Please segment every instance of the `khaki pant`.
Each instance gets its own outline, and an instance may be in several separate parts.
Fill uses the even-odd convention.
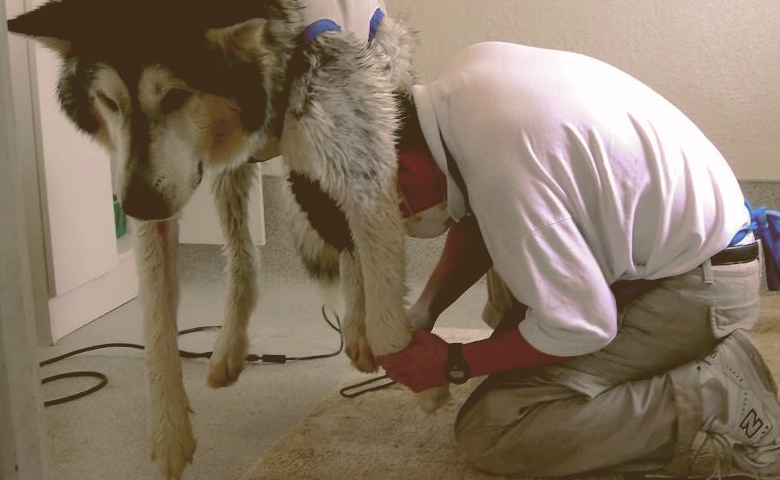
[[[702,399],[695,362],[711,351],[720,339],[738,328],[751,329],[758,317],[760,262],[753,262],[713,267],[709,262],[685,274],[655,281],[624,282],[613,286],[620,312],[617,337],[606,347],[595,353],[567,359],[563,363],[534,370],[505,372],[491,376],[482,383],[462,407],[455,426],[456,439],[465,457],[477,468],[496,474],[518,476],[558,476],[600,470],[641,472],[662,469],[675,475],[685,475],[689,447],[702,424]],[[485,312],[486,320],[495,325],[495,319],[514,305],[514,314],[518,306],[499,278],[492,275],[489,279],[490,303]]]

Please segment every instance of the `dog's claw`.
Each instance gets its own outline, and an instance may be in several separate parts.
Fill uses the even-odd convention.
[[[160,452],[152,454],[152,460],[158,463],[159,468],[165,479],[172,480],[179,480],[182,476],[184,470],[188,464],[192,463],[193,458],[196,445],[194,438],[191,438],[191,445],[186,442],[184,444],[174,445],[173,451]]]
[[[222,340],[222,336],[218,338],[210,361],[207,379],[207,385],[213,388],[219,388],[229,386],[236,382],[245,365],[244,361],[247,347],[246,346],[248,341],[245,335],[238,339]]]
[[[379,366],[375,358],[371,349],[364,339],[355,343],[349,344],[344,348],[347,355],[351,360],[352,365],[358,370],[364,373],[373,373],[378,371]]]
[[[226,364],[218,364],[212,363],[209,367],[207,378],[207,385],[215,389],[229,386],[236,382],[240,374],[241,370],[232,369]]]
[[[182,417],[169,418],[165,421],[151,424],[152,447],[151,458],[157,465],[164,478],[170,480],[179,480],[182,476],[184,469],[192,462],[197,443],[192,432],[188,417],[189,407],[181,413]]]

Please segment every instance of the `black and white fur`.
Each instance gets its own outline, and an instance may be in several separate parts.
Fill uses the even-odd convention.
[[[8,30],[30,36],[56,50],[64,60],[57,93],[64,112],[80,128],[113,153],[119,164],[117,184],[124,209],[133,219],[146,345],[152,454],[166,478],[179,479],[197,447],[189,419],[190,407],[182,381],[177,345],[178,263],[178,214],[200,182],[205,169],[217,171],[212,187],[226,241],[228,287],[224,322],[215,344],[207,384],[220,388],[236,381],[243,367],[247,346],[247,324],[257,299],[255,250],[247,226],[247,196],[256,179],[256,168],[246,161],[251,155],[263,160],[281,153],[290,172],[292,225],[305,263],[314,276],[328,281],[340,277],[345,303],[344,333],[349,357],[360,371],[376,370],[374,356],[396,352],[407,346],[411,338],[404,305],[404,230],[397,203],[395,133],[399,125],[395,98],[409,94],[412,78],[410,35],[399,21],[385,17],[370,44],[345,33],[327,32],[308,45],[301,45],[301,3],[290,0],[58,0],[10,21]],[[445,401],[447,388],[429,391],[420,396],[422,408],[432,411]]]

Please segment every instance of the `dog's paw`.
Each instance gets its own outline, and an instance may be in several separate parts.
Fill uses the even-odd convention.
[[[209,368],[207,376],[207,384],[213,388],[219,388],[229,386],[236,382],[240,374],[244,367],[248,340],[246,335],[240,335],[235,338],[230,338],[219,336],[216,342],[213,353],[210,359]]]
[[[151,457],[166,480],[179,480],[186,466],[192,462],[197,443],[193,434],[189,420],[189,407],[186,410],[171,416],[165,416],[162,421],[156,421],[152,417],[151,430],[152,449]]]
[[[365,373],[373,373],[378,371],[379,366],[374,355],[372,350],[368,344],[367,340],[363,337],[346,345],[345,350],[347,355],[351,360],[352,365],[358,370]]]
[[[444,385],[442,386],[436,387],[420,392],[416,394],[417,401],[421,408],[426,413],[433,413],[448,402],[450,396],[449,385]]]

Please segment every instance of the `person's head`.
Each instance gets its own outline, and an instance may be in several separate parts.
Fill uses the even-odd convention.
[[[407,235],[418,238],[431,238],[436,237],[444,233],[452,222],[448,209],[447,198],[447,178],[439,168],[428,149],[418,149],[397,152],[399,165],[398,172],[398,180],[400,200],[400,207]]]
[[[398,110],[399,126],[397,131],[396,152],[398,160],[398,188],[400,199],[400,209],[403,217],[407,235],[418,238],[434,238],[445,232],[451,223],[447,202],[447,180],[445,174],[439,168],[428,147],[417,116],[416,108],[410,95],[399,92],[395,95]]]

